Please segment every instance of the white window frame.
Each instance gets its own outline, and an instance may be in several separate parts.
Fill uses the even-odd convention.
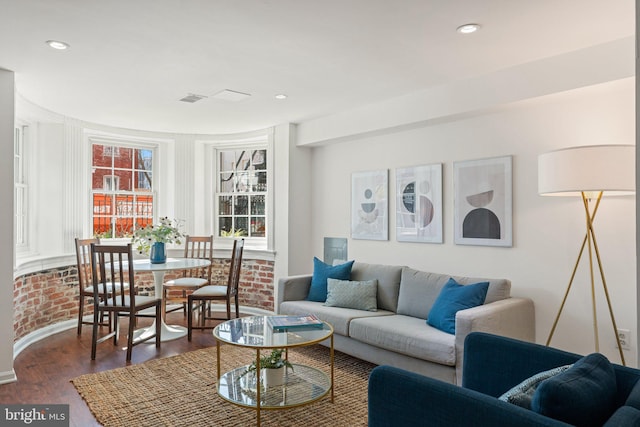
[[[24,253],[29,252],[30,248],[30,217],[29,200],[30,194],[28,182],[29,182],[29,161],[28,157],[29,149],[29,125],[21,123],[16,123],[14,130],[14,240],[17,253]]]
[[[267,190],[265,196],[265,218],[266,228],[265,237],[250,237],[244,236],[246,249],[273,251],[274,247],[274,146],[272,131],[260,131],[244,135],[232,140],[228,139],[204,142],[206,146],[208,168],[207,179],[207,192],[209,196],[210,216],[210,228],[214,236],[214,240],[218,247],[230,248],[235,237],[220,237],[219,223],[218,188],[220,172],[219,167],[219,156],[221,151],[240,150],[254,150],[261,149],[266,150],[267,172]],[[249,195],[253,193],[245,193]]]
[[[88,202],[89,226],[90,234],[93,234],[94,215],[93,196],[96,193],[128,193],[135,194],[135,191],[128,192],[119,189],[119,182],[117,188],[111,188],[93,189],[93,145],[97,144],[114,147],[113,154],[119,155],[119,148],[152,150],[153,154],[152,167],[152,176],[153,176],[151,193],[153,200],[152,206],[153,212],[153,216],[152,223],[156,223],[158,219],[158,202],[159,186],[157,182],[159,166],[159,158],[160,148],[158,143],[152,142],[145,142],[137,138],[124,136],[120,137],[105,137],[93,135],[89,137],[89,173],[88,182],[89,198]],[[129,237],[117,237],[107,238],[103,237],[102,240],[111,241],[130,241]],[[107,154],[111,155],[111,149]]]

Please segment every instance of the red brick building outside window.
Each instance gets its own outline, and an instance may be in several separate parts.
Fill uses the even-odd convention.
[[[149,148],[128,147],[93,143],[92,148],[92,201],[93,235],[105,238],[126,238],[132,235],[134,228],[145,226],[153,221],[153,150]]]

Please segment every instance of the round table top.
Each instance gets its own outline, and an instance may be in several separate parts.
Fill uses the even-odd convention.
[[[180,269],[188,269],[192,268],[205,267],[212,263],[207,259],[193,258],[167,258],[166,263],[156,264],[151,263],[149,259],[137,259],[133,261],[133,267],[135,271],[164,271]]]
[[[268,320],[269,316],[252,316],[250,317],[243,317],[229,320],[217,325],[213,331],[214,337],[221,342],[244,347],[273,349],[274,348],[289,348],[309,345],[323,341],[333,335],[333,327],[324,321],[322,329],[294,329],[287,331],[274,331]]]

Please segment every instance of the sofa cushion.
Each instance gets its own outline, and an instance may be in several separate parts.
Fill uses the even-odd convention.
[[[402,269],[397,309],[397,313],[410,316],[426,319],[431,309],[442,288],[449,279],[452,278],[461,284],[470,284],[485,281],[489,281],[489,287],[485,301],[487,303],[509,298],[511,284],[509,280],[503,279],[487,279],[447,275],[416,270],[408,267]]]
[[[498,399],[527,409],[531,409],[531,404],[534,394],[541,382],[545,380],[561,373],[573,365],[564,365],[552,369],[541,372],[526,379],[503,394]]]
[[[399,266],[376,264],[371,264],[359,262],[354,262],[351,274],[351,280],[357,281],[378,280],[377,297],[377,305],[378,309],[386,310],[396,312],[398,305],[398,294],[400,286],[401,275],[403,267]]]
[[[364,317],[383,316],[390,316],[394,314],[393,312],[381,310],[374,312],[354,309],[333,307],[326,307],[323,303],[303,300],[297,301],[285,301],[280,306],[280,314],[302,315],[311,313],[320,319],[332,325],[336,334],[348,336],[351,321],[356,318]]]
[[[542,382],[534,395],[532,402],[532,410],[541,414],[579,427],[602,426],[615,410],[617,389],[614,369],[606,357],[598,353],[593,353],[580,359],[569,369],[562,373]]]
[[[425,324],[423,319],[400,315],[380,317],[362,317],[351,320],[349,328],[349,336],[354,339],[368,344],[416,358],[454,367],[456,361],[455,342],[454,336],[438,330]]]
[[[371,311],[377,311],[377,280],[359,281],[347,281],[329,278],[327,281],[328,285],[327,299],[324,304],[325,306],[350,308],[355,309]]]
[[[447,333],[455,334],[455,318],[458,311],[478,306],[483,304],[485,300],[489,282],[482,282],[466,285],[462,285],[458,283],[451,277],[443,288],[432,306],[427,319],[428,324]]]
[[[622,406],[616,410],[612,416],[606,422],[603,427],[640,427],[640,410],[630,406]]]
[[[307,300],[311,301],[324,302],[327,296],[327,279],[332,278],[344,280],[349,280],[351,276],[351,272],[354,261],[352,261],[334,266],[324,263],[316,257],[314,257],[314,268]]]

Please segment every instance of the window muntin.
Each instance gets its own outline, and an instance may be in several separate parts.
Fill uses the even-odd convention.
[[[230,237],[241,236],[250,238],[265,239],[267,235],[266,203],[268,190],[267,169],[267,150],[263,147],[244,147],[236,149],[219,150],[217,157],[217,192],[216,196],[217,206],[217,235],[221,237]]]
[[[92,143],[92,230],[94,235],[106,238],[131,238],[134,228],[142,227],[153,222],[154,189],[153,184],[153,164],[154,150],[150,148],[116,146],[99,143]]]

